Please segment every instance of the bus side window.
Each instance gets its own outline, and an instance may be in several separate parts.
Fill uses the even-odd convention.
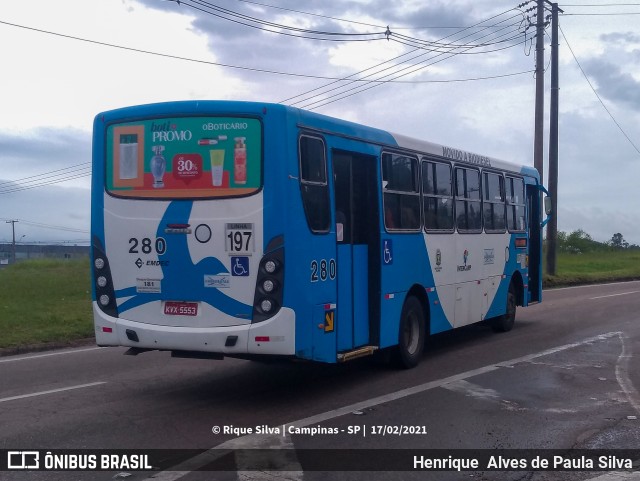
[[[421,226],[420,203],[420,194],[418,178],[418,163],[416,158],[397,154],[384,153],[382,157],[383,198],[385,227],[389,230],[419,230]]]
[[[492,233],[504,233],[506,228],[505,209],[504,179],[501,174],[489,172],[484,172],[484,178],[483,189],[484,193],[483,200],[483,215],[485,232]]]
[[[469,233],[474,232],[480,232],[482,228],[481,195],[480,194],[480,172],[476,169],[456,167],[455,171],[456,187],[456,224],[459,232]]]
[[[330,204],[327,180],[327,166],[325,145],[322,138],[302,135],[299,140],[300,184],[302,199],[306,220],[311,231],[315,233],[329,233],[331,219],[330,212]]]
[[[507,225],[509,232],[516,232],[525,231],[526,227],[525,201],[524,194],[524,183],[522,179],[508,176],[506,178]]]
[[[453,201],[452,188],[452,176],[450,164],[439,162],[426,161],[422,163],[423,201],[423,207],[425,218],[425,228],[428,231],[447,232],[452,232],[454,227]]]

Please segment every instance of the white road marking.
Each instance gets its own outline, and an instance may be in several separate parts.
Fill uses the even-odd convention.
[[[288,426],[298,428],[324,422],[350,413],[393,401],[477,376],[486,373],[521,363],[580,346],[622,335],[619,331],[603,334],[585,339],[581,341],[567,344],[532,354],[475,369],[394,392],[366,400],[295,421],[284,423]],[[252,434],[229,440],[214,447],[167,470],[155,474],[143,481],[175,481],[212,462],[224,455],[231,449],[245,449],[255,447],[265,448],[270,446],[277,447],[281,445],[280,435],[264,435]]]
[[[33,393],[3,398],[0,398],[0,402],[4,402],[44,395],[61,392],[78,389],[95,386],[99,385],[106,384],[106,382],[95,382],[86,384],[71,386],[69,387],[50,390]]]
[[[574,286],[565,287],[548,289],[544,289],[545,292],[552,292],[565,290],[598,287],[614,286],[640,282],[640,280],[634,280],[630,281],[626,281],[608,283],[596,284],[590,284]]]
[[[629,291],[631,292],[627,292],[614,294],[600,296],[589,298],[589,300],[593,300],[605,298],[620,296],[633,294],[638,293],[640,292],[640,291]]]
[[[630,403],[637,412],[640,413],[640,394],[633,384],[629,375],[629,366],[632,358],[632,354],[628,345],[625,341],[627,337],[622,331],[619,335],[622,346],[622,350],[620,355],[617,360],[615,372],[617,381],[626,395]]]
[[[104,349],[100,347],[92,347],[90,348],[86,348],[64,351],[58,351],[44,354],[40,354],[25,356],[15,357],[13,356],[4,358],[0,358],[0,363],[14,362],[41,358],[46,357],[77,353],[95,350]]]

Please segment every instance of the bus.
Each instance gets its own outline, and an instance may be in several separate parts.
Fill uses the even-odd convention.
[[[537,170],[457,148],[441,145],[278,104],[226,101],[182,101],[127,107],[98,114],[94,120],[92,188],[92,296],[96,341],[99,346],[126,346],[132,356],[151,350],[170,351],[174,357],[267,359],[286,358],[335,363],[386,351],[407,369],[419,364],[427,336],[485,320],[498,332],[512,329],[517,306],[529,306],[542,300],[541,252],[542,242],[541,182]]]

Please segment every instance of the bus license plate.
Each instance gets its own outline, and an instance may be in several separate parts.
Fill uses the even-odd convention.
[[[164,314],[167,315],[197,316],[198,307],[198,303],[190,302],[168,301],[164,305]]]

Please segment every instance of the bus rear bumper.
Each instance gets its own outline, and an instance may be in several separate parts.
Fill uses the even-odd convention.
[[[95,301],[93,305],[96,342],[98,346],[123,346],[143,349],[168,350],[220,353],[224,355],[283,355],[287,356],[295,354],[295,314],[293,310],[283,307],[273,318],[254,324],[205,328],[178,327],[149,324],[108,316],[98,308]]]

